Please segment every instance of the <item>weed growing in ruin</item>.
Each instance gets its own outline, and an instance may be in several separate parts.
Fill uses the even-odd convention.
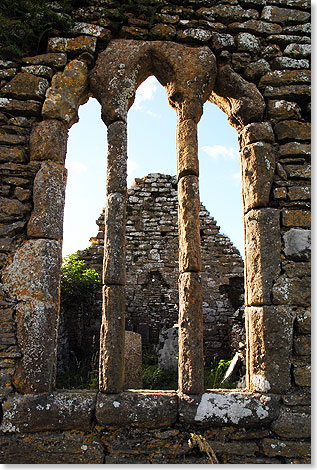
[[[230,365],[233,360],[220,360],[218,364],[212,364],[210,370],[206,369],[205,370],[204,383],[205,389],[215,389],[219,388],[226,389],[232,389],[236,388],[236,382],[231,381],[227,380],[223,382],[226,372]]]

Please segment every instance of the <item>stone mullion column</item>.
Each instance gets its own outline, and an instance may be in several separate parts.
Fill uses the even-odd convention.
[[[179,208],[178,214],[179,230],[179,335],[179,392],[189,394],[203,393],[203,326],[202,303],[202,289],[200,276],[201,266],[200,243],[200,221],[199,216],[200,210],[199,187],[198,177],[199,171],[197,144],[197,119],[183,119],[184,113],[178,112],[177,135],[178,198]]]
[[[99,385],[101,390],[107,393],[119,393],[123,390],[124,380],[124,354],[125,332],[125,294],[126,272],[126,247],[125,236],[126,214],[127,176],[127,125],[125,121],[116,121],[108,125],[108,149],[107,172],[107,197],[105,213],[105,233],[103,279],[103,307],[100,340]]]

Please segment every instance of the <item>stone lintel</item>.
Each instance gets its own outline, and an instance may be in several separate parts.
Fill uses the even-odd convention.
[[[32,433],[38,431],[59,431],[75,429],[86,431],[90,430],[97,397],[97,391],[56,391],[51,393],[16,395],[7,399],[3,404],[3,419],[0,428],[3,433]]]
[[[278,414],[280,397],[277,395],[269,395],[253,394],[249,392],[217,390],[219,391],[207,391],[203,394],[186,396],[179,398],[179,419],[180,423],[185,424],[207,426],[249,426],[266,424],[276,419]]]
[[[132,426],[152,428],[165,427],[170,426],[176,422],[177,418],[177,396],[176,392],[157,392],[146,391],[142,392],[125,392],[120,394],[112,395],[98,394],[96,408],[96,418],[98,423],[105,426],[109,425],[124,426]]]

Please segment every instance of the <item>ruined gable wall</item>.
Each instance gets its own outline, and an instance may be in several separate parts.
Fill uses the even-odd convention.
[[[1,295],[0,339],[1,391],[3,413],[0,456],[5,463],[78,463],[125,462],[139,458],[144,461],[201,461],[188,446],[188,433],[184,427],[181,440],[175,437],[176,451],[169,449],[163,435],[127,430],[125,446],[114,432],[97,428],[93,436],[88,429],[95,418],[95,393],[91,402],[80,394],[67,396],[42,394],[13,397],[13,375],[15,371],[15,387],[24,383],[17,368],[28,356],[30,369],[37,371],[28,348],[34,323],[27,324],[25,331],[17,330],[16,323],[35,313],[38,319],[56,319],[58,313],[56,286],[49,283],[41,268],[50,255],[44,271],[52,273],[60,261],[62,230],[61,210],[64,181],[63,161],[65,156],[67,126],[76,120],[76,107],[86,99],[88,69],[93,66],[97,53],[105,48],[111,38],[159,39],[209,46],[216,56],[218,67],[227,64],[222,70],[223,76],[232,69],[248,82],[244,97],[218,101],[240,133],[244,192],[263,182],[249,181],[246,163],[259,159],[264,150],[268,156],[275,150],[274,178],[267,202],[260,201],[259,209],[250,209],[255,199],[244,200],[248,208],[247,223],[268,224],[260,213],[275,214],[280,226],[280,260],[273,278],[273,288],[265,306],[251,308],[251,318],[260,318],[266,310],[276,314],[277,330],[272,333],[275,345],[283,343],[291,361],[291,377],[288,391],[282,393],[278,407],[272,414],[257,405],[258,420],[246,423],[240,418],[232,422],[224,411],[220,430],[213,434],[214,422],[204,422],[209,429],[205,433],[222,463],[307,463],[309,431],[310,312],[309,307],[310,165],[309,134],[310,4],[305,0],[208,0],[181,2],[120,2],[95,0],[87,7],[74,8],[73,17],[76,22],[73,31],[49,41],[47,55],[24,58],[21,64],[11,60],[0,61],[1,228],[1,262],[3,267],[11,267],[4,273]],[[41,351],[33,350],[37,364],[50,371],[48,379],[30,374],[25,383],[36,380],[43,390],[51,389],[54,361],[47,361],[54,353],[54,342],[50,343],[51,325],[37,323],[43,347],[53,353],[42,358]],[[246,98],[252,82],[265,100],[264,125],[258,125]],[[62,85],[63,109],[53,109],[59,98],[51,95],[43,108],[46,90],[51,86]],[[109,415],[108,406],[98,407],[97,423],[117,424],[118,416]],[[157,419],[153,426],[175,428],[178,406],[176,397],[171,405],[174,410],[169,421]],[[80,418],[73,416],[63,423],[58,415],[82,400],[86,406],[78,407]],[[286,308],[293,316],[285,336],[280,334],[282,314]],[[219,83],[214,101],[220,96],[235,95],[235,81],[230,89],[222,90]],[[136,440],[147,450],[137,455],[128,444]],[[30,138],[31,129],[44,118],[46,124]],[[50,134],[55,136],[54,144],[45,145]],[[32,280],[27,276],[30,264],[34,267]],[[99,413],[102,408],[108,411],[108,421]],[[253,259],[247,259],[248,270],[254,267]],[[200,422],[198,418],[191,422],[191,431]],[[247,252],[252,248],[252,238],[247,243]],[[253,296],[260,286],[255,282]],[[177,435],[177,429],[171,429],[172,436]],[[273,245],[272,266],[276,253]],[[151,442],[151,451],[145,444]],[[259,419],[267,413],[265,421]]]
[[[127,279],[126,328],[143,333],[143,343],[157,345],[162,327],[170,328],[178,322],[178,223],[177,219],[178,207],[176,177],[160,174],[150,174],[143,178],[137,178],[133,186],[128,190],[127,211]],[[231,332],[234,311],[243,304],[243,262],[239,252],[225,235],[220,234],[218,225],[201,203],[200,212],[200,224],[202,259],[203,303],[204,323],[204,349],[206,365],[213,361],[232,357]],[[84,259],[87,264],[101,274],[102,269],[104,238],[104,211],[97,221],[99,228],[98,236],[91,239],[92,245],[89,249],[79,252],[80,259]]]

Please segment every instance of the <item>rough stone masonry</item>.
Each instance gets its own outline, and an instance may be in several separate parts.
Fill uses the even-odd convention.
[[[176,0],[128,2],[89,0],[83,5],[74,4],[72,29],[66,33],[54,29],[44,49],[17,60],[0,59],[0,79],[1,265],[2,269],[0,307],[1,463],[208,463],[206,448],[187,444],[192,432],[212,448],[220,463],[283,464],[310,463],[310,51],[310,3],[306,0]],[[139,84],[152,73],[166,87],[170,103],[177,112],[177,137],[180,244],[180,390],[176,392],[121,392],[123,380],[122,351],[124,325],[125,267],[121,261],[125,248],[126,193],[125,176],[126,114]],[[202,337],[193,335],[202,327],[201,288],[198,223],[199,207],[195,128],[207,98],[221,108],[239,134],[245,238],[245,291],[247,346],[247,387],[245,391],[203,391],[201,386],[202,358]],[[107,228],[104,270],[104,304],[102,334],[101,391],[55,391],[55,375],[64,194],[66,175],[64,168],[68,128],[78,120],[77,110],[91,94],[102,104],[102,115],[109,132],[107,199]],[[113,258],[108,256],[111,251],[118,261],[118,275],[113,277]],[[121,253],[112,234],[118,224]],[[61,14],[61,2],[55,1],[50,6]]]

